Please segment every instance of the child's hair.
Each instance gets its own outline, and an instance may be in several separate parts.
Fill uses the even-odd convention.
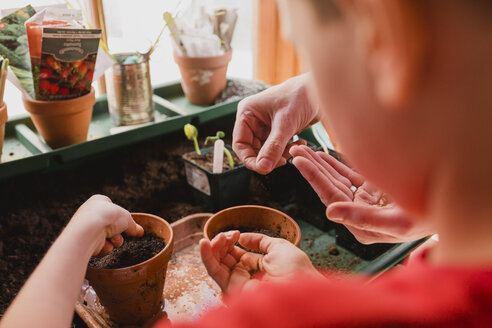
[[[334,18],[340,16],[340,11],[336,3],[332,0],[309,0],[313,5],[316,12],[321,21],[324,21],[330,18]],[[484,15],[484,14],[491,18],[492,14],[492,0],[453,0],[456,1],[460,1],[467,5],[472,10],[477,14]],[[406,1],[415,2],[418,0],[389,0],[392,1]]]

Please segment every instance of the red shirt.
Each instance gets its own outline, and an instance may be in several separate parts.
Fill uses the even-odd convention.
[[[228,297],[225,301],[226,307],[217,308],[205,314],[197,322],[176,324],[174,328],[197,327],[232,327],[236,328],[249,327],[259,328],[266,327],[408,327],[485,327],[492,326],[492,270],[481,270],[442,268],[435,268],[426,264],[423,257],[413,260],[406,268],[394,269],[368,285],[362,278],[351,278],[343,281],[328,279],[315,279],[300,276],[285,283],[263,283],[259,288]],[[167,327],[168,323],[162,322],[155,327],[161,328]]]

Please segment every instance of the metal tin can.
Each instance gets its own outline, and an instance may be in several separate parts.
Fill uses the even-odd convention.
[[[142,58],[139,62],[131,64],[115,64],[106,72],[106,78],[108,105],[111,119],[116,126],[140,124],[154,121],[154,104],[152,99],[153,93],[151,84],[149,62],[148,58]],[[123,53],[114,55],[118,62],[122,63],[125,58],[136,54],[130,53]]]

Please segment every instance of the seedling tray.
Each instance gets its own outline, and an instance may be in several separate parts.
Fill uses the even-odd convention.
[[[53,150],[45,143],[36,130],[29,116],[27,115],[9,120],[6,125],[5,139],[3,149],[2,161],[0,165],[0,179],[8,178],[35,172],[54,170],[65,167],[69,167],[72,163],[89,158],[108,151],[180,130],[187,123],[198,125],[235,112],[237,107],[238,99],[212,106],[204,107],[191,104],[186,98],[179,82],[169,83],[154,87],[155,121],[132,129],[111,129],[115,127],[110,119],[106,95],[98,98],[95,104],[87,141],[82,143]]]
[[[183,157],[185,164],[185,169],[188,183],[191,187],[195,202],[202,204],[208,211],[217,211],[243,203],[247,200],[249,183],[251,172],[242,164],[221,173],[215,173],[211,172],[194,162]],[[213,147],[202,149],[202,154],[205,155],[213,151]],[[232,148],[226,145],[226,147],[232,152]]]

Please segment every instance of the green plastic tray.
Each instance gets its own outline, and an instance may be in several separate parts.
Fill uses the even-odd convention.
[[[179,82],[161,85],[154,88],[155,122],[136,128],[127,131],[111,134],[110,129],[114,127],[110,120],[106,96],[99,97],[95,104],[87,141],[82,143],[53,150],[40,137],[28,115],[10,120],[6,124],[6,128],[2,159],[0,166],[0,180],[30,173],[57,169],[70,166],[78,160],[87,158],[117,148],[180,130],[187,123],[198,125],[236,112],[238,100],[207,107],[192,105],[185,97]],[[174,106],[167,106],[166,100],[171,102]]]
[[[94,110],[87,141],[82,143],[53,150],[46,144],[38,134],[29,116],[12,119],[6,123],[6,136],[3,149],[2,162],[0,166],[0,180],[36,172],[40,173],[65,168],[72,168],[82,164],[84,159],[103,154],[108,151],[135,143],[181,130],[186,123],[191,123],[197,125],[222,118],[230,119],[233,125],[233,115],[236,111],[239,100],[208,107],[201,107],[190,104],[184,96],[180,83],[172,83],[154,87],[154,99],[156,114],[156,122],[116,134],[110,134],[110,129],[114,127],[110,120],[108,111],[107,100],[105,96],[98,98]],[[323,231],[304,221],[299,221],[303,235],[301,247],[311,258],[316,265],[322,267],[336,267],[353,272],[363,272],[369,274],[381,273],[399,263],[407,256],[410,251],[422,243],[425,239],[396,245],[374,260],[366,261],[357,258],[354,263],[354,255],[338,246],[340,254],[336,256],[332,255],[328,246],[335,244],[335,235],[333,231]],[[305,139],[318,144],[312,130],[308,129],[299,135]],[[173,106],[168,106],[166,100],[171,102]]]

